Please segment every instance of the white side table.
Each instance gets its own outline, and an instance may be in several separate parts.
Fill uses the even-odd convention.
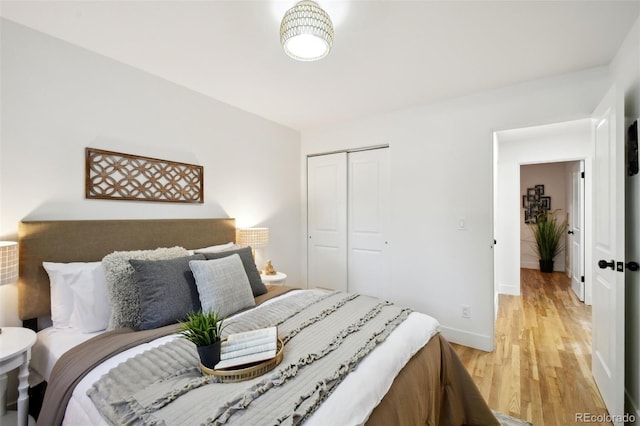
[[[0,335],[0,424],[5,425],[16,424],[16,415],[18,426],[26,426],[29,420],[28,411],[28,368],[31,355],[31,347],[36,341],[36,333],[30,329],[18,327],[2,327]],[[19,367],[19,372],[18,376],[19,382],[18,389],[17,412],[7,412],[6,407],[6,399],[7,373]]]
[[[262,273],[260,275],[263,283],[265,284],[278,285],[282,285],[284,284],[287,277],[287,275],[281,272],[276,272],[276,274],[272,275],[266,275]]]

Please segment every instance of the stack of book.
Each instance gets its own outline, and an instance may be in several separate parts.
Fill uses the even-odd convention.
[[[221,349],[220,362],[215,365],[214,370],[227,369],[254,363],[271,359],[275,357],[277,352],[277,326],[243,332],[232,334],[228,336],[226,340],[222,342]]]

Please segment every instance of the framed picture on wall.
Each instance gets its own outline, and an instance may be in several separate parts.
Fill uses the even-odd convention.
[[[537,219],[538,211],[537,205],[530,205],[528,209],[529,222],[527,223],[533,224],[537,223]]]
[[[551,197],[542,195],[545,193],[544,184],[536,184],[535,186],[526,190],[526,195],[522,195],[522,207],[525,211],[525,224],[535,224],[539,215],[551,209]]]
[[[551,208],[551,197],[549,196],[542,196],[544,197],[540,197],[540,204],[543,210],[545,211],[549,211]]]

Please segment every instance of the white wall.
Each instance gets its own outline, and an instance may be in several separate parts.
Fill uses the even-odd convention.
[[[259,266],[267,258],[271,258],[275,267],[288,274],[287,284],[300,285],[300,187],[296,183],[300,175],[300,137],[298,132],[229,106],[133,68],[3,19],[1,28],[2,94],[0,164],[0,239],[16,240],[19,220],[25,219],[193,218],[208,217],[235,217],[239,226],[266,226],[270,228],[271,239],[268,247],[257,252]],[[205,201],[202,205],[93,200],[84,199],[84,147],[90,147],[203,165]],[[18,325],[15,284],[1,288],[0,325]]]
[[[520,166],[525,164],[569,161],[585,159],[585,167],[590,171],[592,154],[591,143],[591,120],[586,118],[578,120],[497,132],[498,144],[498,165],[497,176],[498,182],[497,199],[498,209],[496,213],[498,226],[496,233],[499,243],[496,249],[496,278],[499,293],[520,295],[520,258],[521,246],[520,237],[522,222],[522,204],[520,182]],[[591,182],[587,172],[587,185]]]
[[[567,163],[562,162],[522,165],[520,171],[520,195],[527,195],[527,188],[533,188],[539,184],[544,185],[544,196],[550,197],[552,211],[556,211],[557,218],[561,221],[567,217],[568,209],[568,201],[566,183],[567,178],[565,167]],[[529,225],[524,223],[524,211],[521,201],[520,216],[520,268],[539,269],[539,258],[535,251],[535,240]],[[554,260],[554,271],[565,271],[566,267],[565,251],[564,247]]]
[[[581,118],[589,115],[607,88],[607,69],[595,69],[510,87],[306,132],[302,134],[302,165],[305,155],[341,149],[384,144],[390,144],[392,200],[392,225],[390,233],[392,292],[394,301],[432,315],[440,320],[445,336],[451,340],[486,350],[493,349],[494,307],[492,241],[496,235],[499,248],[508,237],[495,234],[492,227],[493,215],[493,134],[495,130],[523,127]],[[513,205],[514,229],[518,229],[518,177],[514,193],[516,200]],[[464,319],[461,315],[461,304],[471,305],[472,319]],[[467,230],[457,230],[459,218],[466,218]],[[512,264],[518,269],[520,260],[517,256]],[[514,234],[517,249],[518,231]]]

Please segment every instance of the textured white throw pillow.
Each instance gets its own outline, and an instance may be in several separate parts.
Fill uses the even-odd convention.
[[[101,262],[106,276],[108,297],[111,304],[111,313],[108,330],[126,327],[138,328],[141,321],[139,291],[134,269],[129,260],[133,259],[140,260],[162,260],[188,256],[188,251],[182,247],[177,246],[169,248],[159,248],[151,250],[116,251],[104,257]]]
[[[223,318],[249,307],[255,306],[255,300],[242,261],[237,253],[233,255],[213,260],[193,260],[188,263],[194,276],[203,312],[214,311]]]

